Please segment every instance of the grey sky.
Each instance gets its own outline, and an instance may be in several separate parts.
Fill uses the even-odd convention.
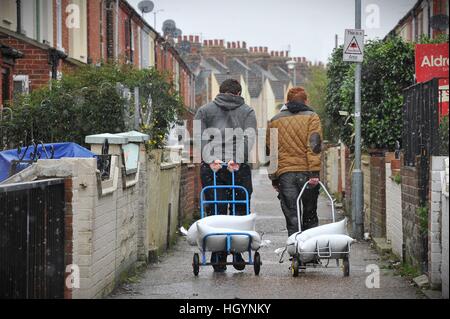
[[[164,20],[173,19],[185,35],[201,35],[203,39],[224,39],[228,41],[246,41],[249,46],[268,46],[270,50],[287,50],[290,44],[292,56],[304,56],[313,61],[321,61],[326,62],[334,46],[336,33],[339,37],[339,44],[343,43],[344,29],[354,27],[354,0],[153,0],[156,10],[165,9],[157,14],[157,30],[161,32],[161,26]],[[408,11],[415,4],[416,0],[363,0],[363,25],[369,38],[384,37]],[[365,9],[372,4],[377,5],[380,11],[380,21],[379,28],[365,28]],[[154,14],[150,13],[145,15],[149,24],[153,26]],[[136,7],[140,0],[128,0]]]

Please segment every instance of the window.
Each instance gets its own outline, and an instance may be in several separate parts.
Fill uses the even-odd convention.
[[[29,79],[28,75],[15,75],[13,78],[13,98],[14,100],[18,98],[21,94],[28,94],[29,92]]]
[[[0,21],[0,26],[4,27],[12,31],[16,31],[17,25],[17,5],[15,0],[1,0]]]
[[[67,19],[71,22],[69,29],[69,56],[80,61],[87,63],[87,7],[86,0],[72,0],[72,4],[65,9],[65,12],[69,15]]]
[[[38,5],[38,9],[36,13],[37,15],[37,27],[36,25],[37,33],[37,40],[41,43],[47,44],[48,45],[53,46],[53,6],[51,0],[37,0]]]
[[[133,40],[133,35],[132,24],[131,19],[127,19],[124,24],[125,30],[125,45],[127,57],[128,62],[133,62],[133,47],[134,49]]]

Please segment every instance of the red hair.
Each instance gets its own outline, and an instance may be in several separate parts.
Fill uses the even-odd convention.
[[[287,97],[287,101],[290,102],[296,102],[305,103],[307,100],[307,94],[304,88],[300,87],[294,87],[289,90]]]

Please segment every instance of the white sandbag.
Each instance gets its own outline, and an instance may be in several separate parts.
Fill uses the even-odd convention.
[[[228,228],[236,230],[243,230],[254,231],[256,224],[256,214],[251,214],[245,216],[219,215],[209,216],[199,220],[192,225],[189,229],[187,233],[187,240],[190,245],[195,246],[197,245],[198,234],[197,227],[197,223],[201,222],[202,223],[212,227]]]
[[[197,225],[198,230],[198,234],[197,245],[201,250],[203,246],[203,239],[206,235],[210,234],[239,233],[245,233],[249,235],[252,239],[252,244],[251,246],[252,250],[256,250],[260,248],[261,242],[261,237],[256,231],[248,230],[240,230],[225,228],[212,227],[200,221]],[[226,235],[218,235],[206,238],[206,251],[217,252],[226,250]],[[231,240],[231,252],[243,252],[248,251],[249,241],[249,237],[246,235],[232,235]]]
[[[330,234],[338,234],[347,235],[347,217],[343,221],[327,224],[309,229],[302,232],[295,233],[289,237],[286,243],[287,247],[287,250],[290,255],[294,255],[296,253],[295,246],[297,242],[303,242],[313,237],[321,235]]]
[[[331,235],[327,234],[325,235],[321,235],[309,238],[309,239],[303,242],[299,243],[299,252],[300,260],[304,262],[308,262],[314,259],[313,258],[318,255],[314,252],[317,252],[317,246],[321,254],[327,258],[336,259],[342,258],[344,254],[343,253],[347,252],[349,248],[354,241],[355,240],[346,235],[341,235],[337,234]],[[331,256],[329,256],[329,252],[328,246],[332,247],[331,248]]]

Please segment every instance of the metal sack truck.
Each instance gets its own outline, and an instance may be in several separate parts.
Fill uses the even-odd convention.
[[[242,240],[242,237],[248,238],[248,244],[246,250],[248,253],[248,261],[245,261],[245,265],[253,265],[255,275],[259,275],[261,266],[262,264],[260,255],[258,251],[259,247],[254,248],[254,240],[253,236],[255,232],[236,230],[238,231],[231,230],[229,231],[219,231],[209,233],[202,238],[200,247],[201,255],[201,261],[198,253],[194,254],[192,263],[194,275],[198,277],[200,266],[211,266],[234,265],[236,261],[230,262],[221,262],[217,261],[207,262],[206,256],[208,240],[217,237],[221,237],[225,239],[225,244],[222,251],[227,253],[227,256],[233,253],[240,253],[244,251],[233,251],[233,241]],[[245,204],[246,216],[250,215],[250,205],[248,192],[243,186],[235,185],[235,172],[232,170],[232,181],[231,185],[217,185],[217,172],[214,172],[213,177],[213,186],[207,186],[203,188],[200,194],[200,202],[201,216],[200,221],[205,218],[205,205],[214,204],[214,215],[218,215],[217,204],[229,204],[233,205],[232,215],[228,215],[229,218],[237,217],[235,209],[236,204]],[[232,200],[217,200],[217,189],[224,189],[231,190],[232,194]],[[206,191],[213,190],[214,192],[214,200],[205,200],[204,196]],[[244,191],[245,200],[236,200],[236,190]],[[222,167],[227,167],[227,165],[223,163]],[[242,261],[239,265],[243,265]],[[252,257],[252,251],[254,252]]]

